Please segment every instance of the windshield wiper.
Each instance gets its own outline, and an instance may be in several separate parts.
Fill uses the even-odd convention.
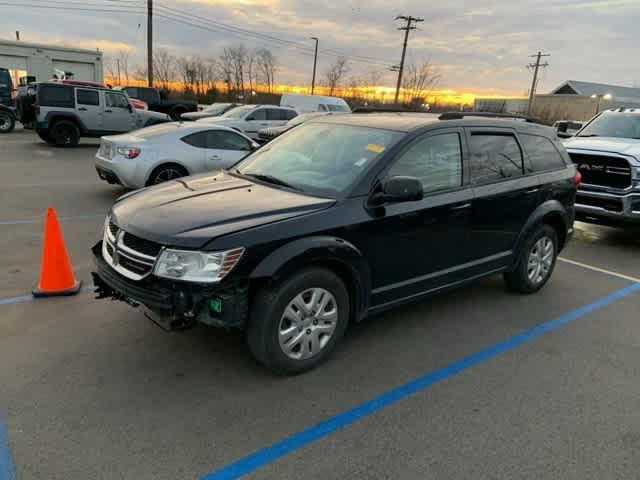
[[[301,189],[292,185],[285,181],[276,177],[267,174],[247,173],[240,173],[242,175],[253,178],[269,183],[279,185],[293,189],[301,192]]]
[[[585,134],[583,135],[579,135],[577,136],[581,138],[590,137],[597,137],[601,135],[595,134]]]

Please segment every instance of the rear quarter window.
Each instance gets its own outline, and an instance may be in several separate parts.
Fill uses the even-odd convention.
[[[543,136],[527,134],[518,134],[529,161],[525,165],[525,170],[530,173],[562,169],[566,166],[563,158],[560,153],[551,140]]]
[[[74,95],[74,91],[73,87],[52,85],[42,85],[38,91],[38,102],[40,106],[67,108],[75,108]]]

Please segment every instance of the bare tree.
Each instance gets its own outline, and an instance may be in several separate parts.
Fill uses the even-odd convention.
[[[103,61],[103,68],[107,77],[112,81],[117,80],[117,76],[116,63],[115,59],[111,56],[104,56]]]
[[[198,93],[199,87],[200,73],[202,62],[199,57],[195,56],[196,57],[181,57],[177,63],[177,68],[182,82],[184,86],[185,92],[194,93]]]
[[[255,51],[256,73],[256,82],[260,79],[267,88],[268,93],[272,93],[275,81],[275,74],[277,67],[277,62],[276,58],[270,50],[265,48],[261,48]]]
[[[418,63],[412,62],[405,66],[405,74],[402,85],[405,99],[408,103],[417,102],[422,102],[426,94],[435,87],[440,82],[442,75],[432,63],[428,60],[424,60]]]
[[[346,73],[348,72],[349,68],[347,60],[344,56],[341,56],[336,59],[336,61],[326,70],[325,75],[329,89],[329,95],[333,95],[336,88]]]
[[[176,62],[176,58],[164,49],[159,48],[154,50],[153,55],[153,61],[154,77],[161,88],[169,89],[170,84],[174,79]]]
[[[125,84],[129,84],[130,68],[129,62],[130,56],[130,52],[127,50],[119,50],[116,55],[115,62],[116,60],[116,68],[118,76],[118,82],[122,82],[124,80]]]

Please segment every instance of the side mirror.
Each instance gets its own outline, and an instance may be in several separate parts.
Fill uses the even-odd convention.
[[[377,192],[372,195],[369,202],[371,206],[381,206],[387,203],[398,203],[412,201],[418,201],[423,199],[423,187],[421,181],[415,177],[401,176],[396,176],[383,180]]]
[[[258,143],[254,142],[252,142],[250,146],[250,151],[253,151],[257,149],[260,145]]]

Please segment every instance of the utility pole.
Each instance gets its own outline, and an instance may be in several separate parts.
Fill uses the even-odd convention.
[[[316,37],[311,37],[311,39],[315,41],[314,63],[313,64],[312,84],[311,89],[311,95],[315,94],[314,93],[316,74],[318,48],[318,46],[319,39]]]
[[[15,31],[16,41],[20,41],[20,33],[19,31]]]
[[[530,115],[532,108],[536,90],[537,86],[539,68],[541,67],[545,68],[549,65],[545,60],[545,63],[541,63],[541,59],[544,57],[549,57],[551,54],[544,54],[538,50],[538,54],[530,55],[530,57],[535,57],[536,59],[535,63],[527,64],[528,68],[533,68],[534,70],[532,82],[529,94],[529,97],[527,107],[527,115]]]
[[[407,44],[410,30],[415,30],[416,28],[415,23],[423,22],[425,19],[411,16],[400,15],[395,18],[395,20],[406,20],[406,25],[397,29],[406,31],[405,32],[402,53],[400,65],[398,67],[398,76],[394,102],[397,104],[400,90],[402,82],[402,78],[406,53]]]
[[[149,87],[153,87],[153,20],[153,0],[147,0],[147,62],[148,84]]]

